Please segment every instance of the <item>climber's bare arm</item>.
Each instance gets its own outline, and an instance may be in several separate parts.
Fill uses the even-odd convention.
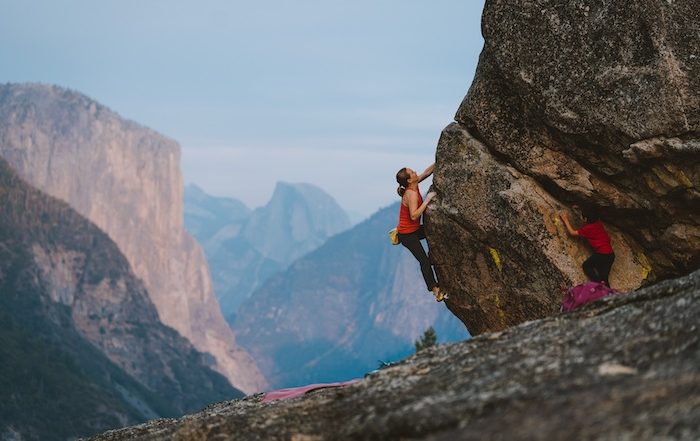
[[[421,182],[429,177],[433,173],[434,169],[434,164],[433,162],[419,177],[419,182]]]
[[[414,191],[407,191],[406,196],[408,199],[408,206],[411,219],[414,220],[419,219],[427,207],[431,200],[436,196],[434,192],[429,192],[422,204],[418,207],[418,194]]]
[[[568,215],[568,212],[564,211],[563,211],[559,213],[562,220],[566,228],[569,235],[574,236],[579,236],[579,235],[578,231],[573,228],[570,223]]]

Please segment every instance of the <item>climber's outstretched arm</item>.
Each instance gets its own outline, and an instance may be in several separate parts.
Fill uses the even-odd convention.
[[[579,235],[578,231],[573,228],[570,223],[568,215],[568,212],[564,211],[560,211],[560,217],[564,223],[568,233],[572,236],[579,236]]]
[[[434,168],[434,164],[433,162],[419,177],[419,182],[421,182],[427,178],[431,175],[432,175]]]

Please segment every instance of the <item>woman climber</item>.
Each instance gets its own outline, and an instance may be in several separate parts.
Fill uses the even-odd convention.
[[[421,225],[421,217],[430,201],[436,196],[435,192],[428,193],[424,201],[417,185],[431,175],[434,169],[433,163],[420,175],[410,168],[404,167],[397,172],[396,179],[399,185],[397,192],[402,198],[397,229],[399,243],[406,247],[420,263],[420,268],[428,290],[432,292],[438,303],[449,297],[440,290],[435,278],[431,262],[420,241],[426,238],[423,225]]]

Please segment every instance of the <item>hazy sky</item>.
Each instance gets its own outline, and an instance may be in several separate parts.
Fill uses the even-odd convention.
[[[0,0],[0,82],[39,82],[56,84],[83,92],[122,115],[176,139],[183,146],[182,166],[186,182],[195,182],[211,194],[237,197],[253,208],[266,203],[277,180],[314,183],[332,194],[344,208],[365,214],[396,200],[394,174],[402,165],[420,169],[432,162],[440,130],[449,123],[471,82],[481,47],[480,16],[484,0],[360,0],[344,1],[278,0],[240,1],[127,0]]]

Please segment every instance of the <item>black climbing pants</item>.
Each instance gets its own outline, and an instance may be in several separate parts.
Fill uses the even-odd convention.
[[[582,264],[583,270],[590,280],[598,282],[603,282],[610,288],[610,284],[608,279],[615,257],[614,253],[608,254],[602,254],[594,253]]]
[[[420,225],[420,228],[413,233],[405,234],[398,233],[399,242],[409,250],[418,261],[420,264],[421,271],[428,290],[430,291],[438,285],[435,278],[430,260],[423,247],[420,240],[425,239],[424,227]]]

